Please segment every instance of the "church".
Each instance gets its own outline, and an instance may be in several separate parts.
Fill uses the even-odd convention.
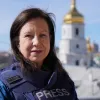
[[[72,65],[81,66],[79,65],[88,66],[91,64],[91,59],[92,55],[91,51],[92,49],[89,43],[87,45],[87,42],[89,42],[89,38],[87,41],[85,38],[84,28],[85,26],[84,21],[84,17],[77,9],[76,4],[76,0],[72,0],[70,8],[70,10],[64,17],[62,28],[61,39],[59,45],[59,51],[57,55],[58,55],[58,57],[63,64]],[[89,50],[91,52],[88,52]],[[88,51],[87,50],[88,48]]]

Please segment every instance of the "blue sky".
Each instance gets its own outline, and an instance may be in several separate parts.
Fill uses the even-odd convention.
[[[68,12],[70,8],[71,0],[0,0],[0,50],[9,50],[10,48],[9,33],[11,25],[14,20],[19,13],[24,9],[31,7],[38,7],[48,11],[49,12],[51,12],[55,14],[56,18],[55,23],[56,21],[56,46],[59,46],[59,42],[61,38],[61,28],[63,21],[64,15]],[[100,36],[99,38],[100,30],[100,9],[99,11],[100,5],[100,0],[76,0],[76,4],[79,12],[84,15],[85,23],[85,37],[89,37],[91,38],[91,42],[95,42],[99,44],[100,46]]]

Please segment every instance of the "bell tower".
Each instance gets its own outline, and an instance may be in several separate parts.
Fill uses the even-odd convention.
[[[59,48],[59,52],[58,56],[60,60],[63,64],[74,65],[81,65],[82,61],[83,63],[83,65],[87,65],[88,64],[86,54],[87,56],[86,40],[85,41],[84,30],[84,18],[82,14],[78,12],[80,11],[77,10],[76,4],[76,0],[71,0],[71,3],[70,10],[64,17],[62,26],[62,30],[60,43]]]

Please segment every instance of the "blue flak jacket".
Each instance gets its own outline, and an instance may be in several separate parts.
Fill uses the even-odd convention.
[[[21,65],[17,63],[13,63],[9,68],[5,70],[0,73],[0,100],[78,100],[74,85],[73,81],[70,78],[67,74],[67,73],[63,71],[61,72],[60,73],[57,69],[53,72],[52,73],[48,71],[41,71],[43,70],[36,71],[32,73],[27,72],[23,70],[21,70],[20,66]]]

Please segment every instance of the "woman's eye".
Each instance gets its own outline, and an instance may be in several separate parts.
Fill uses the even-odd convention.
[[[25,37],[32,37],[32,35],[25,35]]]
[[[40,37],[47,37],[47,35],[45,34],[41,34]]]

